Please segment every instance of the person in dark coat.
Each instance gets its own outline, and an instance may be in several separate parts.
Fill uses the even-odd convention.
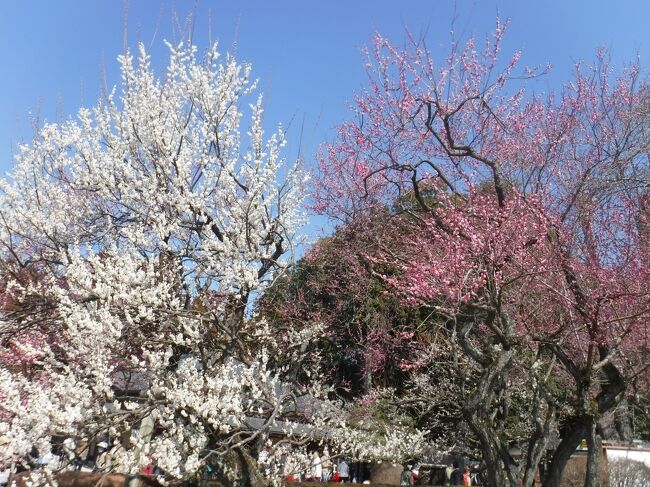
[[[454,485],[463,485],[463,472],[459,466],[458,462],[454,462],[453,465],[453,470],[451,474],[451,484]]]
[[[400,485],[413,485],[413,475],[411,470],[408,465],[405,465],[400,477]]]

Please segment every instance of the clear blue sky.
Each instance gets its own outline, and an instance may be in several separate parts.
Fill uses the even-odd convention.
[[[319,142],[332,137],[332,127],[347,116],[346,106],[356,90],[362,88],[365,78],[360,51],[376,30],[400,42],[407,27],[416,34],[426,31],[429,48],[442,48],[448,41],[448,33],[455,18],[454,31],[481,35],[492,30],[497,13],[511,20],[505,51],[521,47],[525,64],[553,64],[553,71],[540,88],[553,87],[566,78],[575,59],[590,59],[597,46],[609,47],[617,65],[634,57],[637,50],[647,71],[650,54],[649,0],[427,0],[252,0],[240,1],[199,0],[193,38],[198,45],[206,46],[210,30],[225,51],[236,49],[239,58],[253,63],[254,72],[261,80],[266,102],[268,123],[291,123],[289,154],[296,155],[300,142],[304,154],[309,157]],[[99,92],[101,68],[105,65],[109,86],[118,82],[116,56],[123,50],[124,3],[119,0],[0,0],[0,56],[3,68],[0,84],[0,173],[9,169],[15,144],[31,140],[30,111],[50,121],[74,115],[80,105],[94,104]],[[130,0],[128,7],[128,44],[132,46],[140,40],[151,46],[156,61],[165,62],[163,38],[174,40],[171,11],[174,7],[181,18],[194,10],[195,1]]]

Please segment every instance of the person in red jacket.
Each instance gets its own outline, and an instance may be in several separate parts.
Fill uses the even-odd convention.
[[[471,478],[470,471],[468,467],[465,467],[463,473],[463,486],[470,486],[471,484]]]

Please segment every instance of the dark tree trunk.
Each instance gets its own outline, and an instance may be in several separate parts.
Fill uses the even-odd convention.
[[[481,424],[481,420],[473,416],[467,416],[466,420],[470,428],[477,438],[481,446],[481,453],[486,466],[486,483],[485,487],[504,487],[508,484],[497,450],[494,446],[493,442],[485,428]]]
[[[215,472],[216,476],[210,484],[215,487],[268,487],[271,483],[262,475],[257,463],[244,448],[238,448],[229,452],[217,461]]]
[[[495,430],[498,426],[494,422],[492,411],[494,401],[499,392],[503,391],[505,384],[503,377],[511,363],[513,350],[502,350],[491,362],[483,361],[481,375],[472,394],[463,410],[463,417],[480,443],[483,459],[486,465],[487,481],[487,487],[504,487],[510,484],[514,487],[519,487],[509,482],[506,477],[500,455],[501,444]],[[460,341],[465,347],[469,351],[471,346],[464,336]]]
[[[596,428],[597,424],[596,420],[592,418],[592,419],[587,438],[588,448],[588,454],[585,478],[584,487],[597,487],[598,475],[598,469],[600,454],[600,443],[597,435]]]
[[[555,451],[548,469],[544,483],[544,487],[561,487],[562,476],[566,465],[569,459],[587,433],[588,421],[584,418],[577,418],[571,427],[562,432],[562,439]]]
[[[593,429],[595,435],[595,419],[590,415],[585,414],[575,418],[573,424],[569,425],[568,430],[562,433],[562,440],[554,454],[543,487],[561,487],[562,474],[569,459],[579,445],[581,440],[590,436]],[[613,409],[622,399],[626,386],[625,379],[615,365],[610,362],[604,365],[600,371],[603,381],[600,392],[596,399],[598,415],[602,415]],[[605,359],[609,351],[604,347],[600,348],[601,359]],[[587,395],[584,390],[582,396]]]
[[[535,483],[535,478],[539,465],[548,443],[552,426],[555,422],[556,416],[556,405],[550,402],[546,403],[545,417],[542,417],[541,410],[541,397],[542,391],[538,391],[535,400],[533,411],[535,415],[535,429],[528,442],[528,446],[526,454],[526,462],[523,474],[523,487],[532,487]]]
[[[620,442],[631,442],[633,435],[630,413],[630,407],[627,398],[624,397],[612,413],[603,417],[598,424],[597,430],[598,434],[602,440],[612,440]]]

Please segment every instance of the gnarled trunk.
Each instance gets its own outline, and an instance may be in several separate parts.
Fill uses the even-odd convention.
[[[598,470],[600,455],[600,442],[596,430],[597,422],[593,419],[589,429],[589,433],[587,438],[588,450],[588,454],[585,478],[584,487],[597,487],[598,477]]]
[[[569,459],[579,445],[581,441],[585,436],[589,423],[585,418],[578,418],[569,429],[562,434],[562,439],[555,451],[552,458],[551,463],[546,474],[546,478],[544,482],[544,487],[561,487],[562,476],[567,463]]]
[[[215,471],[215,476],[210,484],[213,487],[267,487],[271,484],[262,474],[257,463],[245,449],[241,448],[237,448],[228,452],[218,460]]]
[[[487,483],[485,487],[503,487],[509,484],[504,470],[502,467],[498,452],[487,430],[481,425],[481,421],[474,415],[465,418],[470,428],[477,438],[481,446],[481,451],[486,467],[486,479]]]

